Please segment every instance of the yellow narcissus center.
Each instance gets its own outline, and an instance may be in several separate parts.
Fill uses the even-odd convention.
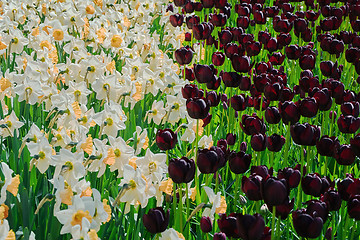
[[[155,108],[152,112],[153,115],[157,115],[158,112]]]
[[[130,188],[132,189],[136,188],[136,182],[134,180],[130,180],[129,183]]]
[[[103,85],[103,89],[107,91],[110,89],[110,85],[107,83]]]
[[[14,37],[12,40],[12,43],[17,44],[19,42],[18,38]]]
[[[12,122],[11,121],[7,121],[6,124],[8,128],[11,128],[12,124]]]
[[[68,161],[63,165],[67,167],[69,171],[73,170],[73,166],[74,167],[72,163],[73,162]]]
[[[44,159],[46,155],[45,154],[43,151],[40,151],[38,155],[40,159]]]
[[[156,171],[157,166],[155,162],[150,162],[149,165],[149,172],[151,173]]]
[[[112,126],[113,124],[113,120],[111,118],[107,118],[105,122],[107,124],[105,125]]]
[[[174,110],[178,110],[180,106],[178,103],[174,103],[173,108]]]
[[[114,152],[114,153],[116,157],[120,157],[121,155],[121,151],[119,149],[115,149]]]
[[[95,72],[95,67],[94,66],[90,66],[89,68],[88,66],[88,71],[91,72]]]
[[[64,36],[64,32],[60,29],[55,29],[53,32],[53,36],[55,40],[59,41],[63,40]]]
[[[118,35],[114,35],[111,39],[111,46],[117,48],[119,48],[120,47],[123,40],[121,37],[121,36]]]
[[[90,223],[92,221],[92,217],[90,215],[88,211],[78,210],[77,212],[73,214],[72,218],[71,225],[76,226],[74,225],[78,225],[82,226],[82,220],[84,217],[88,219]]]

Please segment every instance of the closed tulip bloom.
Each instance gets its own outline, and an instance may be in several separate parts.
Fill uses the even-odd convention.
[[[281,83],[277,82],[273,83],[267,83],[264,88],[264,94],[267,99],[271,101],[275,101],[279,100],[280,97],[282,92],[283,85]]]
[[[315,66],[315,57],[312,55],[305,55],[301,56],[299,60],[299,64],[301,68],[302,69],[304,70],[309,69],[313,69]]]
[[[218,154],[215,150],[203,149],[199,149],[198,154],[197,162],[196,163],[198,167],[200,172],[206,174],[210,173],[214,173],[218,170],[220,163],[221,160],[219,155]]]
[[[233,67],[236,72],[246,73],[249,72],[252,67],[250,61],[250,57],[246,56],[241,56],[237,54],[234,54],[231,58],[231,62]]]
[[[212,65],[206,65],[194,64],[194,73],[196,78],[199,83],[206,83],[210,81],[214,76],[214,66]]]
[[[329,190],[324,193],[321,197],[321,201],[325,202],[326,203],[329,210],[330,211],[337,211],[340,209],[342,200],[340,194],[334,188],[330,188]]]
[[[323,221],[321,217],[315,216],[313,215],[315,214],[308,214],[305,209],[299,209],[301,210],[297,210],[292,213],[293,223],[295,229],[299,236],[306,238],[317,238],[321,233],[323,226]]]
[[[344,144],[339,147],[335,153],[335,155],[334,156],[338,164],[343,165],[350,165],[354,163],[356,157],[350,145],[348,145]]]
[[[328,217],[329,211],[327,204],[325,202],[318,200],[310,200],[305,203],[307,205],[306,212],[309,214],[313,214],[311,213],[316,212],[318,216],[322,218],[323,222],[327,222],[326,221]]]
[[[253,150],[258,152],[263,151],[266,149],[266,139],[267,139],[266,135],[260,133],[258,134],[252,135],[251,140],[251,146]]]
[[[247,108],[248,102],[248,97],[243,94],[239,94],[241,95],[236,95],[232,96],[230,100],[231,102],[231,107],[236,111],[243,111]]]
[[[184,47],[180,47],[182,48],[176,50],[175,53],[175,58],[177,62],[181,65],[189,64],[192,60],[193,56],[193,50],[188,46]]]
[[[301,177],[301,174],[300,170],[294,168],[290,168],[286,167],[288,168],[280,169],[278,172],[278,178],[280,179],[284,179],[287,181],[289,188],[295,188],[299,185]]]
[[[170,16],[169,20],[171,24],[173,27],[177,27],[182,25],[184,21],[184,15],[176,13],[176,14]]]
[[[289,189],[287,183],[285,179],[278,179],[274,177],[268,177],[267,179],[263,180],[261,190],[262,188],[262,195],[265,203],[270,206],[275,206],[279,205],[284,204],[287,199],[288,199],[289,193]]]
[[[169,162],[168,170],[170,178],[176,183],[188,183],[194,179],[195,173],[195,169],[196,169],[194,160],[190,159],[187,158],[187,157],[183,157],[179,159],[170,159]]]
[[[228,158],[229,165],[230,169],[233,173],[238,174],[244,173],[249,169],[251,161],[251,155],[246,153],[242,151],[238,152],[232,152]]]
[[[245,194],[248,199],[253,201],[257,201],[262,199],[261,190],[260,191],[261,186],[261,182],[263,178],[259,175],[253,174],[248,177],[244,176],[242,178],[242,182],[241,186],[242,190]]]
[[[267,108],[266,107],[265,114],[265,120],[270,124],[278,124],[280,122],[281,118],[281,116],[278,108],[274,106],[272,106]]]
[[[350,217],[350,218],[354,218],[356,220],[360,220],[360,195],[355,195],[350,197],[347,203],[347,207],[348,213]]]
[[[266,130],[266,126],[263,121],[263,120],[259,118],[256,114],[254,114],[251,116],[250,116],[246,114],[242,116],[242,121],[240,124],[241,127],[245,134],[250,135],[252,135],[260,133],[264,134]]]
[[[225,60],[225,56],[224,53],[220,52],[214,52],[212,55],[212,62],[215,66],[219,66],[223,65]]]
[[[213,227],[212,220],[209,218],[211,217],[203,216],[200,221],[200,226],[201,230],[205,233],[211,232]]]
[[[332,157],[338,149],[340,147],[340,143],[338,139],[334,136],[330,137],[327,135],[323,135],[316,144],[316,146],[317,150],[320,155],[325,156]]]
[[[350,139],[350,145],[353,151],[356,156],[360,157],[360,133],[355,136],[355,137]]]
[[[282,120],[285,123],[283,124],[288,124],[289,122],[292,124],[294,124],[299,121],[300,117],[300,112],[298,106],[294,103],[290,101],[286,101],[282,103],[280,101],[279,106],[279,110]]]
[[[226,216],[226,214],[220,214],[220,219],[218,219],[218,225],[221,232],[225,233],[227,237],[232,238],[230,237],[236,238],[240,238],[239,233],[237,228],[236,217],[239,214],[235,213],[232,213],[228,215],[230,216]]]
[[[345,116],[342,114],[341,114],[337,121],[338,127],[341,133],[355,133],[360,127],[360,118],[355,118],[355,117],[351,115]]]
[[[346,178],[345,178],[337,183],[338,191],[340,195],[342,200],[347,201],[349,200],[351,194],[349,193],[352,191],[348,191],[349,187],[349,186],[353,184],[355,180],[353,176],[352,175],[347,173],[346,176],[347,174]]]
[[[238,213],[236,222],[237,224],[237,229],[239,233],[240,238],[244,240],[260,240],[263,235],[265,227],[265,223],[263,217],[259,214],[257,213],[253,215],[244,214],[246,215],[240,214],[239,215]]]
[[[251,174],[254,174],[259,175],[264,179],[273,175],[273,167],[268,168],[266,165],[259,165],[257,166],[252,166],[251,169]]]
[[[187,100],[186,105],[187,110],[190,117],[196,119],[203,119],[207,117],[209,112],[210,106],[207,100],[203,98],[191,98]]]
[[[359,115],[359,102],[355,101],[351,101],[353,102],[344,102],[341,106],[341,111],[344,116],[351,115],[355,117],[356,119]]]
[[[299,104],[299,107],[300,113],[302,116],[311,118],[315,116],[316,116],[318,109],[318,104],[315,98],[312,98],[308,97],[303,99],[302,99]]]
[[[302,189],[305,194],[310,195],[316,197],[318,197],[323,193],[330,187],[329,182],[326,181],[326,179],[322,179],[318,174],[309,174],[302,178],[301,185]]]
[[[166,230],[167,227],[169,222],[169,209],[165,212],[162,207],[156,207],[158,208],[153,208],[149,210],[148,214],[144,214],[143,219],[143,223],[146,229],[153,234],[160,233]]]
[[[239,74],[235,72],[227,72],[221,71],[220,76],[222,77],[222,81],[223,81],[226,87],[237,87],[239,86],[242,79],[242,76]]]
[[[284,144],[285,144],[286,138],[277,134],[273,134],[273,135],[267,137],[266,145],[269,151],[275,152],[279,152]]]
[[[307,123],[303,124],[301,124],[297,123],[297,124],[291,126],[290,130],[293,141],[297,144],[301,145],[310,146],[314,146],[320,137],[320,128],[317,126],[311,125]]]
[[[164,151],[169,150],[174,148],[177,142],[177,133],[174,133],[170,128],[169,130],[168,128],[163,130],[161,129],[158,130],[156,136],[156,143],[159,148]]]
[[[236,135],[231,133],[228,133],[226,136],[226,140],[228,145],[232,145],[231,146],[235,144],[236,140]]]

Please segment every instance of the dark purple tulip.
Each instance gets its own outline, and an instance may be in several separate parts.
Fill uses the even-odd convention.
[[[239,152],[232,152],[228,158],[229,165],[230,169],[233,173],[238,174],[244,173],[249,169],[251,161],[252,156],[249,154],[244,153],[246,152],[241,151]]]
[[[314,146],[320,137],[320,128],[317,126],[311,125],[307,123],[303,124],[296,123],[296,124],[291,126],[290,130],[292,138],[296,144],[308,146]]]
[[[168,170],[170,178],[176,183],[188,183],[194,179],[195,173],[195,164],[194,160],[186,158],[187,157],[183,157],[179,159],[170,159],[169,162]]]
[[[329,190],[324,193],[321,197],[321,201],[325,202],[326,203],[329,210],[330,211],[337,211],[339,210],[341,206],[341,202],[342,200],[340,195],[335,189],[331,188]]]
[[[301,48],[297,45],[290,45],[285,48],[285,51],[287,58],[294,60],[297,60],[301,55]]]
[[[156,143],[159,148],[160,149],[164,151],[169,150],[174,148],[177,142],[177,133],[175,133],[170,129],[167,128],[163,130],[161,129],[158,130],[156,136]]]
[[[318,103],[320,112],[321,111],[327,111],[331,108],[332,104],[332,99],[329,90],[326,88],[318,89],[320,88],[315,87],[309,95],[316,99],[317,104]]]
[[[286,46],[288,46],[291,42],[292,39],[290,34],[286,33],[281,33],[277,36],[278,48],[281,49]],[[293,51],[290,51],[290,55],[292,52]],[[301,49],[299,49],[300,51],[301,53]],[[297,54],[296,52],[295,55]]]
[[[360,118],[356,118],[351,115],[345,116],[342,114],[341,114],[337,121],[338,127],[341,133],[354,133],[359,129],[360,125]]]
[[[231,133],[228,133],[226,136],[226,140],[228,145],[232,145],[231,146],[235,144],[236,140],[236,135]]]
[[[292,101],[292,98],[293,100],[295,94],[294,91],[293,91],[289,88],[288,87],[284,87],[282,90],[282,91],[279,101],[281,102]],[[300,118],[300,115],[299,116]]]
[[[356,119],[359,115],[359,102],[355,101],[351,101],[353,102],[344,102],[341,106],[341,111],[344,116],[351,115],[355,117]]]
[[[176,7],[181,7],[185,6],[185,4],[189,1],[187,0],[174,0],[174,3]]]
[[[239,95],[236,95],[232,96],[230,100],[231,102],[231,106],[234,110],[239,111],[244,111],[246,109],[248,100],[248,97],[243,94]]]
[[[226,240],[226,235],[224,233],[220,232],[221,233],[215,233],[213,237],[213,240]]]
[[[257,11],[253,12],[254,19],[256,24],[265,24],[266,22],[266,15],[261,11]]]
[[[193,13],[195,10],[195,6],[194,2],[188,1],[183,8],[186,14],[187,13]]]
[[[205,233],[211,232],[213,227],[212,222],[212,221],[209,217],[203,216],[200,221],[200,226],[201,230]]]
[[[240,238],[244,240],[260,240],[263,234],[265,226],[265,223],[263,217],[259,214],[257,213],[253,215],[244,214],[246,215],[241,214],[237,214],[237,219],[236,221],[237,225],[237,229],[239,233]]]
[[[290,202],[288,198],[283,204],[279,205],[276,206],[276,217],[280,217],[283,220],[285,220],[293,209],[294,207],[294,197]],[[269,207],[271,207],[270,205]]]
[[[276,32],[289,33],[291,30],[293,26],[293,24],[287,19],[281,19],[276,16],[273,20],[273,27]]]
[[[237,22],[237,27],[240,27],[244,29],[247,29],[250,23],[250,20],[248,16],[239,16],[237,19],[236,24]]]
[[[300,113],[302,116],[311,118],[315,116],[316,116],[318,109],[318,104],[315,98],[312,98],[308,97],[303,99],[302,99],[299,104],[299,107]]]
[[[181,14],[175,13],[177,14],[171,15],[169,19],[171,24],[173,27],[177,27],[182,25],[184,20],[184,16]]]
[[[251,66],[250,62],[250,58],[247,56],[241,56],[237,54],[234,54],[231,59],[231,62],[233,67],[235,71],[245,73],[249,72],[252,66]]]
[[[313,69],[315,66],[315,57],[312,55],[305,55],[301,56],[299,60],[299,64],[301,68],[302,69],[304,70],[309,69]]]
[[[264,92],[265,97],[270,101],[275,101],[279,100],[280,97],[282,92],[283,86],[281,83],[277,82],[273,83],[268,83],[265,85]]]
[[[242,190],[245,194],[248,199],[253,201],[257,201],[262,199],[261,190],[261,183],[263,178],[259,175],[253,174],[248,177],[244,176],[242,177],[242,181],[241,188]]]
[[[227,72],[221,71],[220,74],[221,78],[222,76],[222,81],[223,81],[225,86],[228,87],[237,87],[239,86],[242,79],[242,76],[239,74],[235,72]]]
[[[217,151],[209,149],[199,149],[198,154],[197,165],[199,169],[200,172],[206,174],[210,173],[214,173],[218,170],[220,163],[221,160],[219,155]]]
[[[271,206],[275,206],[283,204],[288,200],[289,190],[287,183],[285,179],[278,179],[274,177],[268,177],[268,178],[262,181],[261,190],[264,201],[267,205]]]
[[[201,0],[201,2],[204,8],[212,8],[214,6],[215,2],[214,0]]]
[[[229,58],[231,59],[234,54],[243,55],[244,49],[243,51],[242,45],[238,45],[234,43],[230,43],[226,44],[224,49],[225,51],[225,55]]]
[[[356,196],[351,196],[348,201],[347,206],[348,213],[351,219],[352,218],[353,218],[357,220],[360,220],[360,195],[354,195]]]
[[[325,180],[323,181],[318,174],[309,174],[302,178],[301,185],[302,189],[305,194],[310,195],[316,197],[320,197],[322,193],[323,193],[327,190],[326,188],[327,184]]]
[[[195,75],[193,69],[191,68],[186,67],[185,70],[185,78],[190,81],[194,81],[195,79]]]
[[[265,113],[265,120],[270,124],[278,124],[280,122],[281,118],[279,110],[275,106],[271,106],[271,107],[266,108]]]
[[[202,24],[197,24],[192,26],[193,34],[194,38],[197,40],[204,40],[208,38],[210,36],[213,29],[213,27],[211,23],[200,23]]]
[[[254,135],[252,135],[251,140],[251,146],[253,150],[258,152],[260,151],[264,151],[266,148],[266,135],[264,135],[260,133]]]
[[[264,179],[273,175],[273,167],[270,168],[270,169],[265,165],[260,165],[256,166],[252,166],[251,169],[251,174],[255,174],[260,176]]]
[[[211,23],[215,26],[219,27],[223,27],[226,23],[227,19],[227,15],[224,14],[224,13],[221,13],[217,14],[210,14],[209,17]]]
[[[245,134],[250,135],[252,135],[260,133],[264,134],[266,130],[266,126],[263,121],[264,120],[260,119],[255,113],[251,116],[244,114],[242,117],[242,121],[240,124],[241,127]]]
[[[185,99],[194,98],[199,98],[203,97],[203,91],[199,90],[197,86],[193,84],[187,84],[180,90],[182,91],[182,95]]]
[[[275,52],[271,55],[268,55],[269,60],[272,64],[273,65],[280,65],[284,62],[285,58],[285,54],[284,56],[281,52]]]
[[[245,50],[246,48],[247,56],[256,56],[260,53],[261,49],[261,43],[259,42],[247,42],[246,45]]]
[[[279,106],[279,110],[282,120],[285,123],[283,124],[288,124],[289,122],[292,124],[294,124],[299,121],[300,117],[300,112],[298,106],[294,103],[290,101],[286,101],[282,103],[280,101]]]
[[[214,66],[212,65],[206,65],[194,64],[194,70],[195,76],[198,82],[201,83],[206,83],[210,81],[214,78]]]
[[[340,143],[338,139],[334,136],[330,137],[327,135],[323,135],[316,144],[317,150],[320,155],[325,156],[332,157],[340,146]]]
[[[232,213],[228,216],[225,215],[227,214],[218,214],[220,215],[220,219],[218,219],[218,225],[221,232],[225,233],[227,237],[239,238],[239,231],[236,226],[237,226],[237,222],[236,217],[238,214],[236,213]]]
[[[232,31],[226,30],[222,30],[222,31],[218,33],[218,35],[220,42],[224,45],[228,44],[229,43],[230,43],[233,37],[232,33],[230,32]]]
[[[321,217],[324,223],[327,219],[328,218],[329,210],[326,203],[319,200],[310,200],[305,203],[307,206],[306,211],[309,215],[315,212],[317,213],[317,216]]]
[[[346,191],[349,195],[351,198],[351,196],[360,195],[360,179],[353,179],[351,175],[350,177],[354,181],[350,183],[347,188]],[[339,190],[340,192],[340,189]]]
[[[276,51],[277,49],[278,51],[278,46],[277,39],[275,38],[270,38],[266,44],[266,49],[271,53]]]
[[[295,229],[299,236],[306,238],[317,238],[321,233],[323,226],[323,222],[322,218],[314,214],[308,214],[305,209],[299,209],[301,210],[297,210],[292,213],[293,223]]]
[[[188,64],[191,62],[193,56],[193,52],[191,48],[188,46],[184,47],[183,47],[175,51],[175,58],[177,62],[181,65]]]
[[[197,15],[193,15],[191,16],[187,16],[186,19],[186,24],[189,29],[193,29],[194,26],[199,25],[200,19]],[[197,31],[203,30],[202,26],[197,26],[196,28],[196,32]],[[197,37],[202,37],[200,36],[199,35],[202,33],[198,32],[198,35]]]
[[[211,107],[215,107],[218,106],[218,105],[220,101],[220,95],[219,95],[214,91],[208,91],[210,92],[206,92],[206,98],[208,101]]]
[[[355,161],[355,157],[356,157],[350,146],[351,145],[344,145],[346,144],[342,145],[335,151],[335,155],[334,156],[338,164],[343,165],[350,165]]]
[[[347,62],[348,61],[350,63],[355,63],[358,58],[359,60],[360,56],[360,50],[358,48],[350,47],[352,48],[348,48],[345,52],[345,57]]]
[[[169,214],[170,210],[169,209],[165,212],[162,207],[157,207],[149,210],[148,213],[143,215],[143,223],[146,229],[153,234],[160,233],[166,230],[167,227],[169,222]]]
[[[187,100],[186,105],[187,111],[190,117],[196,119],[203,119],[207,116],[209,112],[210,106],[206,99],[202,98],[191,98]]]
[[[352,175],[347,173],[345,178],[337,183],[338,191],[340,195],[342,200],[347,201],[349,200],[352,190],[350,189],[354,187],[352,187],[349,189],[349,186],[354,185],[352,184],[356,181],[355,180]],[[347,190],[351,190],[349,191]]]
[[[355,136],[355,137],[350,139],[350,145],[353,152],[356,156],[360,157],[360,133]]]
[[[212,62],[215,66],[219,66],[223,65],[224,61],[225,61],[225,57],[224,53],[220,52],[214,52],[212,55]]]
[[[240,83],[239,87],[241,89],[239,90],[246,91],[250,90],[251,86],[251,82],[250,78],[246,76],[242,76],[241,81],[240,79]]]
[[[266,144],[267,147],[269,151],[275,152],[279,152],[284,144],[286,139],[282,136],[279,135],[275,133],[275,134],[272,135],[267,137]]]
[[[279,169],[278,174],[278,178],[280,179],[284,179],[287,181],[289,188],[295,188],[299,185],[301,177],[301,173],[300,170],[286,167],[287,168],[281,169]]]

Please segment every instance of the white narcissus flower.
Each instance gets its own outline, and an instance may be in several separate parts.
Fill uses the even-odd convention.
[[[87,96],[92,93],[87,87],[85,82],[81,82],[77,83],[70,81],[69,84],[69,88],[65,91],[73,97],[73,101],[76,101],[82,104],[86,105],[88,100]]]
[[[7,237],[9,233],[10,229],[8,221],[6,219],[2,219],[4,220],[0,221],[0,238],[1,240],[5,240]]]
[[[120,118],[118,113],[113,109],[112,105],[116,105],[114,103],[110,105],[105,103],[104,110],[94,115],[93,119],[96,124],[102,127],[102,131],[101,131],[100,135],[107,134],[105,135],[116,137],[118,133],[119,130],[122,130],[126,128],[126,126],[121,118]]]
[[[53,154],[53,149],[52,147],[45,136],[43,136],[35,143],[36,142],[31,142],[27,144],[27,147],[30,153],[30,154],[33,158],[31,161],[31,167],[33,163],[43,175],[50,165],[51,158]]]
[[[159,239],[160,240],[185,240],[184,236],[180,233],[175,230],[176,229],[170,228],[161,233],[161,235]]]
[[[213,146],[212,134],[211,136],[211,134],[208,136],[205,135],[199,140],[198,145],[200,148],[204,148],[208,149]]]
[[[81,197],[77,195],[73,197],[73,204],[68,206],[68,209],[58,211],[54,213],[54,214],[62,225],[63,225],[61,229],[60,234],[64,234],[74,232],[75,232],[79,225],[80,229],[86,232],[90,229],[90,225],[93,220],[93,218],[95,211],[94,203],[92,197]]]
[[[96,99],[100,100],[104,100],[108,101],[113,100],[111,101],[116,101],[117,94],[117,90],[119,87],[117,84],[117,80],[115,75],[110,75],[108,76],[103,76],[97,79],[92,85],[93,88],[96,93]]]
[[[185,108],[186,102],[185,100],[180,93],[176,96],[171,95],[167,95],[167,99],[166,108],[168,112],[166,116],[165,117],[168,122],[174,125],[176,123],[181,119],[185,117],[186,115],[186,106]]]
[[[144,157],[139,157],[136,161],[137,166],[141,169],[141,171],[147,179],[151,182],[160,182],[165,174],[167,173],[166,156],[166,154],[162,153],[155,154],[151,152],[149,148],[148,148]]]
[[[23,83],[16,85],[13,90],[19,96],[18,101],[20,102],[25,100],[28,103],[32,105],[36,104],[39,100],[40,99],[39,97],[43,95],[42,87],[41,86],[39,82],[35,80],[31,80],[27,77],[26,77]]]
[[[202,216],[205,216],[210,217],[211,220],[214,221],[214,214],[217,213],[225,213],[226,211],[226,202],[224,197],[220,195],[222,194],[219,192],[215,195],[214,191],[209,187],[205,186],[203,187],[209,199],[209,203],[212,205],[211,209],[209,208],[205,208],[205,210],[203,212]]]
[[[141,149],[146,149],[148,148],[149,140],[147,135],[147,131],[146,129],[142,130],[140,126],[136,126],[136,132],[134,133],[134,137],[136,140],[136,145],[135,155],[138,155],[141,151]]]
[[[127,164],[125,165],[124,166],[124,174],[123,172],[124,178],[121,180],[120,185],[121,187],[127,186],[124,193],[120,199],[120,202],[126,202],[127,204],[126,203],[125,213],[127,213],[130,209],[130,205],[134,205],[140,203],[142,207],[143,208],[147,206],[148,200],[151,196],[147,195],[146,192],[146,187],[147,183],[146,181],[142,176],[140,169],[136,168],[136,170],[131,166]]]
[[[158,101],[154,100],[153,104],[152,105],[151,109],[148,113],[147,118],[148,123],[150,123],[152,119],[153,120],[155,124],[160,125],[160,124],[166,113],[164,106],[164,104],[162,100]]]
[[[6,137],[10,136],[13,137],[15,132],[17,137],[18,135],[19,137],[19,131],[18,129],[22,127],[25,124],[19,120],[13,110],[10,115],[6,116],[4,119],[0,120],[0,125],[1,129],[0,130],[0,134],[2,137]]]
[[[198,131],[198,135],[200,136],[203,134],[203,130],[204,130],[202,126],[203,124],[203,120],[200,119],[198,125],[198,130],[197,127],[197,120],[195,119],[191,119],[189,116],[188,121],[188,126],[182,135],[180,139],[182,141],[187,141],[192,144],[196,137],[196,131]]]
[[[12,171],[7,164],[3,162],[1,162],[1,170],[5,178],[5,179],[1,181],[3,181],[3,185],[1,186],[0,199],[0,204],[2,204],[5,202],[6,198],[6,193],[7,187],[11,184],[12,178],[13,169]]]
[[[126,142],[121,137],[115,138],[111,136],[108,136],[109,141],[111,148],[109,148],[109,151],[112,151],[115,160],[114,164],[110,165],[110,169],[112,172],[116,170],[118,170],[118,177],[122,177],[123,175],[123,169],[124,165],[129,163],[129,160],[133,158],[134,156],[134,149],[126,144]]]
[[[111,217],[108,212],[109,210],[111,215],[111,210],[109,205],[107,205],[106,201],[101,201],[101,195],[99,191],[97,189],[93,188],[92,190],[93,194],[93,196],[95,211],[93,218],[93,221],[92,221],[90,226],[91,228],[97,230],[95,231],[99,231],[101,224],[107,222]]]
[[[61,149],[58,155],[52,156],[51,165],[55,166],[54,178],[56,178],[61,174],[70,186],[74,186],[78,181],[81,178],[85,176],[85,168],[83,164],[84,156],[84,152],[73,153],[70,151],[66,149]]]
[[[110,158],[108,158],[108,152],[107,150],[110,146],[106,145],[107,141],[106,139],[102,140],[96,139],[93,140],[94,145],[93,147],[94,149],[91,156],[90,155],[90,160],[91,162],[89,168],[88,166],[88,171],[93,172],[98,172],[98,173],[97,177],[101,177],[104,173],[106,169],[106,165],[110,165],[114,163],[114,159]]]

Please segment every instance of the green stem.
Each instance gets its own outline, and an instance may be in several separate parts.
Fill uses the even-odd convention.
[[[179,216],[178,214],[179,222],[180,222],[179,225],[179,230],[183,231],[183,209],[182,194],[182,189],[181,184],[178,184],[179,192]]]
[[[272,218],[271,233],[271,239],[274,240],[275,240],[275,220],[276,210],[276,206],[273,206],[272,213]]]
[[[286,138],[285,149],[284,148],[285,152],[285,153],[283,161],[282,168],[287,167],[288,159],[289,149],[291,140],[290,133],[290,121],[287,126]]]
[[[195,189],[197,193],[196,194],[196,203],[198,206],[201,202],[201,194],[199,182],[198,169],[196,166],[195,175]],[[195,142],[195,153],[194,157],[196,162],[197,162],[198,149],[199,133],[199,121],[197,118],[196,123],[196,134],[195,132],[196,137]]]

